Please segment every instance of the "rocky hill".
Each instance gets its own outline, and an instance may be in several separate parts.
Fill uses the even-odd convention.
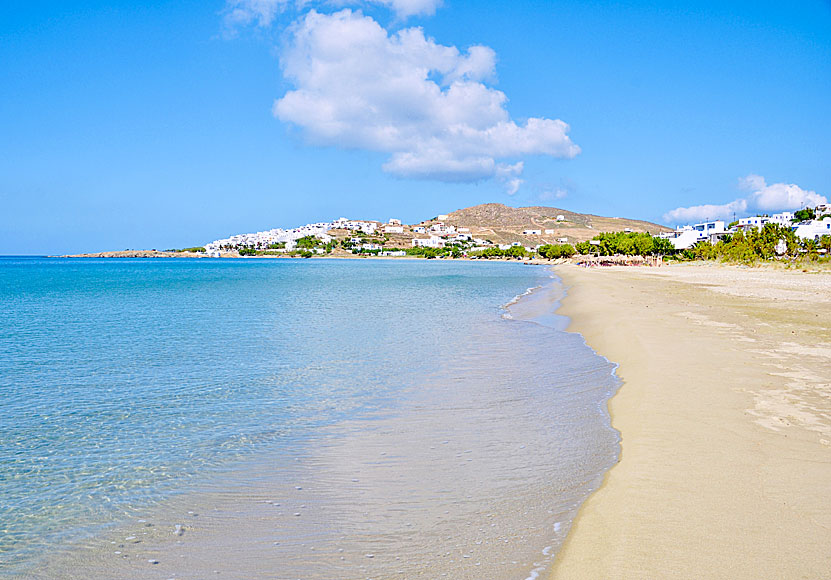
[[[585,241],[602,232],[624,231],[647,232],[653,235],[671,230],[669,228],[650,222],[613,217],[605,217],[588,214],[580,214],[557,208],[536,206],[516,208],[497,203],[489,203],[458,210],[448,214],[441,222],[461,228],[467,228],[474,237],[488,239],[495,243],[529,242],[540,243],[556,242],[564,238],[570,243]],[[540,230],[540,235],[522,233],[529,230]],[[427,226],[437,222],[437,218],[421,223]]]

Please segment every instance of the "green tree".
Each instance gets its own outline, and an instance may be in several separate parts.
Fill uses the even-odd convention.
[[[302,237],[296,240],[296,244],[297,248],[304,249],[312,249],[323,244],[322,240],[312,235]]]
[[[803,221],[815,219],[816,215],[814,208],[805,208],[794,212],[794,221]]]
[[[574,247],[568,244],[547,244],[542,246],[537,250],[540,255],[545,258],[550,259],[568,258],[574,255],[575,251]]]

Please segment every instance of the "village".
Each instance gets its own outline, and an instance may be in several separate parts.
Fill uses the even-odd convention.
[[[741,232],[747,232],[751,230],[762,230],[766,224],[775,224],[793,231],[796,237],[802,240],[819,240],[822,236],[831,235],[831,204],[821,204],[811,210],[807,208],[794,213],[790,212],[785,212],[769,215],[756,215],[739,219],[727,225],[721,220],[709,221],[681,227],[672,232],[659,234],[659,237],[669,239],[675,249],[682,250],[691,248],[700,242],[706,242],[714,244],[728,236]]]
[[[328,222],[313,223],[290,229],[274,229],[253,233],[235,235],[210,242],[204,246],[204,253],[211,257],[349,255],[393,257],[415,256],[432,257],[529,257],[539,254],[545,257],[569,257],[573,254],[609,254],[608,249],[601,251],[610,233],[609,229],[589,238],[592,233],[591,224],[579,235],[569,229],[569,217],[564,214],[551,214],[547,228],[533,222],[523,229],[515,228],[511,241],[483,235],[484,228],[448,223],[454,221],[450,214],[441,214],[432,219],[413,225],[404,224],[400,219],[391,218],[386,222],[341,218]],[[673,230],[652,223],[654,232],[643,228],[622,227],[619,234],[652,239],[651,247],[638,251],[623,251],[619,253],[647,255],[688,251],[703,243],[713,246],[738,234],[745,235],[763,230],[768,223],[792,232],[797,240],[816,242],[831,234],[831,205],[826,204],[797,211],[739,218],[728,224],[721,219],[681,226]],[[776,245],[776,254],[783,255],[788,250],[784,237]],[[827,254],[826,243],[815,249],[819,255]],[[549,251],[551,247],[563,249],[559,252]]]
[[[438,249],[453,245],[462,249],[467,253],[484,250],[495,247],[505,251],[513,247],[521,247],[528,252],[533,252],[545,244],[524,245],[518,241],[500,244],[488,239],[474,237],[470,228],[457,226],[445,223],[449,216],[441,213],[433,220],[416,225],[407,225],[393,217],[386,222],[351,220],[340,218],[331,222],[322,222],[310,224],[291,229],[274,229],[255,233],[235,235],[208,243],[204,246],[206,253],[212,257],[221,257],[233,253],[244,255],[256,255],[250,252],[263,252],[267,254],[288,254],[306,249],[313,254],[324,254],[336,246],[349,253],[388,256],[404,256],[408,254],[405,248],[425,248]],[[528,237],[555,236],[554,228],[542,229],[529,228],[522,231],[522,235]],[[560,236],[549,241],[566,244],[573,240]],[[558,215],[555,219],[559,222],[566,222],[565,215]]]

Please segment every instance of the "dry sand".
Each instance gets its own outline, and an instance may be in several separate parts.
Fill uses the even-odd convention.
[[[658,269],[620,268],[582,269],[571,265],[557,268],[569,291],[561,312],[573,318],[570,330],[582,333],[591,347],[621,365],[618,372],[624,384],[609,404],[613,425],[622,432],[622,459],[608,474],[602,487],[584,505],[553,570],[554,579],[673,578],[831,578],[831,275],[776,270],[713,266],[675,266]]]

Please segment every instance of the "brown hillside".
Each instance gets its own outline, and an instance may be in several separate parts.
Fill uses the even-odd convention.
[[[444,223],[461,228],[468,228],[474,237],[488,239],[496,243],[511,243],[516,241],[524,243],[555,243],[562,238],[566,238],[569,244],[587,240],[602,232],[625,231],[627,228],[634,232],[647,232],[654,235],[671,229],[646,221],[581,214],[553,207],[528,207],[516,208],[497,203],[489,203],[458,210],[450,213]],[[542,230],[541,235],[523,235],[523,230]],[[436,220],[427,220],[424,225],[434,224]],[[563,216],[563,221],[557,221],[557,216]],[[554,230],[546,235],[545,230]]]

